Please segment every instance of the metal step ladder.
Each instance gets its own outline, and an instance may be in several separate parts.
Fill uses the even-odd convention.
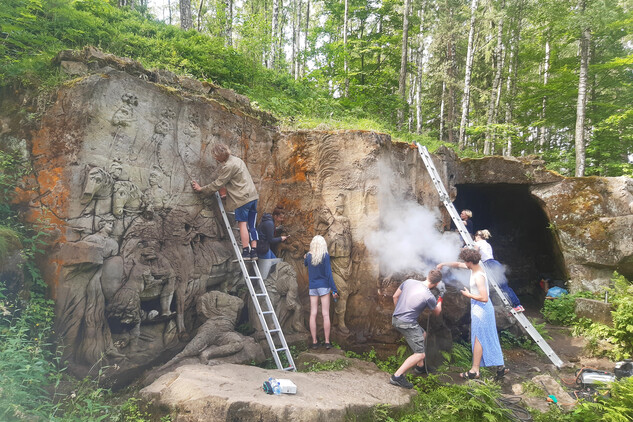
[[[475,247],[473,240],[452,203],[426,147],[416,143],[419,153],[443,204],[450,215],[462,238],[467,246],[471,248]],[[561,360],[534,327],[523,313],[514,310],[510,302],[497,283],[494,276],[494,271],[492,271],[483,264],[489,283],[494,289],[502,301],[505,307],[516,319],[523,328],[532,338],[552,362],[556,367],[560,368],[564,364]]]
[[[237,243],[233,230],[240,230],[233,228],[229,220],[228,215],[224,208],[220,195],[217,191],[215,194],[219,208],[236,256],[240,266],[244,280],[248,288],[260,322],[264,332],[275,362],[278,369],[286,371],[296,371],[295,365],[285,338],[272,304],[256,261],[245,261],[242,257],[242,247]],[[284,353],[289,366],[285,367],[280,358]],[[251,275],[246,265],[247,262],[251,263],[254,275]]]

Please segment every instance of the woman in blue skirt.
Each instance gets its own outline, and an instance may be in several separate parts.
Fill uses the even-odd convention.
[[[479,367],[486,367],[497,366],[495,379],[499,380],[507,373],[497,332],[494,307],[489,298],[489,291],[487,277],[480,263],[481,257],[479,250],[465,248],[460,252],[459,259],[464,262],[452,262],[438,264],[437,268],[440,269],[445,266],[456,268],[469,269],[471,273],[469,290],[465,286],[461,293],[471,299],[471,338],[473,358],[471,369],[459,375],[463,378],[472,379],[479,378]]]

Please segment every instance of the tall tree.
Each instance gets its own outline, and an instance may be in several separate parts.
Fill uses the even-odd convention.
[[[180,0],[180,18],[181,28],[184,30],[188,30],[193,28],[193,26],[191,0]]]
[[[348,55],[347,35],[348,31],[348,8],[349,4],[348,0],[344,0],[344,13],[343,36],[343,46],[344,66],[343,70],[344,74],[344,97],[348,98],[349,94],[349,85],[350,81],[349,78]]]
[[[585,154],[586,150],[585,131],[586,106],[589,57],[591,37],[591,29],[585,24],[579,41],[580,45],[580,64],[578,86],[578,91],[575,132],[575,142],[576,155],[575,177],[583,177],[585,173]],[[586,0],[579,0],[578,8],[580,13],[584,14],[586,4]]]
[[[490,155],[493,151],[493,132],[492,127],[496,122],[496,118],[498,103],[497,101],[500,96],[501,81],[503,66],[503,53],[504,49],[503,42],[504,9],[504,1],[502,0],[501,3],[501,8],[497,25],[497,45],[496,45],[494,61],[496,69],[491,88],[487,116],[487,122],[486,135],[484,145],[484,155]]]
[[[459,148],[464,150],[465,144],[465,134],[468,123],[468,117],[470,101],[471,80],[474,54],[474,41],[475,25],[477,6],[477,0],[472,0],[470,10],[471,14],[470,21],[470,26],[468,40],[468,47],[466,61],[464,84],[462,103],[462,112],[459,133]]]
[[[398,87],[398,91],[401,101],[401,105],[398,109],[398,125],[401,129],[403,123],[404,115],[404,110],[403,108],[406,103],[406,85],[407,67],[408,39],[409,23],[408,19],[411,0],[405,0],[404,4],[403,15],[402,40],[402,44],[399,81]]]
[[[539,152],[543,152],[543,151],[547,146],[547,128],[545,124],[546,113],[547,105],[547,95],[543,95],[541,109],[541,116],[540,116],[542,123],[540,128],[539,139]],[[543,86],[546,88],[549,80],[550,65],[550,61],[551,51],[549,35],[546,35],[545,48],[544,60],[543,65]]]
[[[280,31],[279,16],[280,8],[280,4],[283,0],[272,0],[272,9],[271,32],[271,39],[270,58],[268,64],[270,68],[274,68],[277,66],[278,44],[278,38]]]

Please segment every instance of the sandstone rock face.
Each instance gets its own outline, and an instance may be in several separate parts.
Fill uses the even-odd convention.
[[[541,201],[559,241],[571,283],[572,292],[584,289],[596,291],[607,285],[614,270],[629,276],[633,273],[633,214],[631,208],[633,201],[633,179],[625,177],[609,178],[588,177],[582,178],[566,179],[554,184],[531,187],[531,193]]]
[[[273,371],[249,366],[225,364],[215,366],[189,365],[180,367],[175,371],[163,376],[141,391],[142,397],[170,407],[177,413],[176,422],[251,420],[278,421],[343,421],[348,413],[358,414],[378,404],[388,404],[396,407],[405,406],[416,392],[389,385],[388,375],[376,369],[349,368],[343,371],[327,371],[307,373]],[[267,395],[261,385],[270,377],[289,379],[297,386],[297,394]]]
[[[88,48],[80,52],[62,52],[56,60],[67,68],[92,72],[59,88],[36,128],[27,131],[8,110],[13,110],[9,97],[0,99],[0,146],[20,145],[33,164],[34,174],[17,187],[17,203],[26,221],[45,220],[52,245],[40,265],[56,300],[56,328],[72,371],[81,376],[103,364],[112,382],[122,385],[149,367],[158,367],[186,349],[185,361],[262,359],[257,346],[249,338],[247,351],[221,357],[191,353],[193,338],[215,347],[209,316],[197,308],[198,299],[213,290],[241,298],[249,309],[231,318],[223,328],[235,346],[240,338],[235,326],[258,328],[238,266],[232,262],[233,250],[221,222],[214,198],[202,198],[190,189],[191,178],[205,184],[213,181],[217,164],[208,152],[214,143],[224,143],[246,163],[260,194],[259,215],[281,204],[287,212],[284,233],[290,237],[278,247],[278,257],[284,261],[266,281],[285,329],[296,342],[305,339],[309,309],[308,280],[303,258],[314,235],[325,236],[341,298],[332,308],[333,340],[351,350],[391,353],[401,336],[391,327],[392,295],[406,277],[422,277],[439,262],[455,260],[463,242],[450,229],[450,220],[414,147],[392,142],[388,135],[359,131],[275,131],[273,117],[252,109],[247,98],[212,84],[180,78],[168,71],[148,71],[137,63]],[[633,276],[633,195],[631,178],[593,178],[567,179],[545,170],[539,160],[492,157],[476,160],[459,160],[452,150],[440,148],[432,159],[453,200],[476,209],[475,228],[491,228],[494,223],[495,256],[508,267],[518,294],[533,295],[534,286],[515,284],[522,272],[535,279],[543,258],[565,278],[571,278],[573,288],[600,289],[614,270]],[[468,336],[469,303],[459,292],[468,281],[467,271],[444,274],[447,285],[443,316],[421,316],[427,337],[430,364],[435,365],[442,359],[440,350],[450,350],[453,338]],[[515,324],[498,305],[498,326],[504,328]],[[531,225],[537,211],[543,218]]]

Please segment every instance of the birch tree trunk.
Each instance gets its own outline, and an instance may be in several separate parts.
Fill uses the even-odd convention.
[[[291,4],[292,8],[291,11],[292,15],[291,26],[292,31],[291,46],[290,70],[290,74],[296,79],[296,75],[295,71],[297,58],[297,24],[298,26],[297,17],[297,0],[292,0]]]
[[[343,44],[344,66],[344,97],[348,98],[349,90],[348,62],[347,42],[348,22],[348,0],[344,0],[344,14],[343,37]]]
[[[424,21],[425,7],[421,7],[419,12],[420,26],[419,37],[418,35],[417,64],[418,68],[416,81],[417,80],[415,97],[416,101],[416,133],[421,135],[422,127],[422,106],[421,104],[423,68],[424,64],[425,44],[424,35]]]
[[[444,130],[444,124],[445,126],[444,119],[445,98],[446,94],[446,82],[442,80],[442,90],[440,108],[440,118],[439,135],[439,139],[441,142],[444,138],[443,134]]]
[[[405,0],[403,14],[403,26],[401,62],[399,81],[399,88],[398,92],[402,102],[402,104],[398,109],[398,127],[401,129],[404,117],[404,104],[406,100],[406,86],[407,64],[408,42],[408,29],[409,25],[408,18],[411,0]]]
[[[447,48],[447,54],[449,55],[448,95],[448,106],[446,124],[447,122],[448,141],[451,143],[457,143],[455,130],[456,124],[456,119],[457,105],[455,84],[457,77],[456,49],[454,40],[450,39]]]
[[[547,140],[547,130],[546,126],[544,122],[546,116],[547,96],[548,95],[544,95],[542,99],[541,118],[542,123],[541,124],[539,138],[539,152],[543,152],[546,148],[548,143]],[[550,63],[551,48],[550,47],[549,34],[545,44],[545,53],[543,71],[543,84],[545,88],[548,83]]]
[[[459,139],[458,141],[459,149],[464,149],[465,145],[465,133],[468,122],[468,118],[470,97],[471,79],[473,62],[474,50],[475,17],[477,6],[477,0],[472,0],[471,5],[471,15],[466,62],[463,97],[462,100],[462,113],[459,132]]]
[[[505,123],[508,125],[512,124],[513,114],[514,99],[516,95],[516,84],[518,68],[518,57],[520,42],[523,5],[523,1],[521,1],[518,6],[516,17],[512,20],[516,23],[513,24],[513,35],[510,40],[510,53],[508,74],[506,86],[507,95],[505,117]],[[506,148],[504,148],[504,155],[508,156],[512,156],[512,135],[510,132],[507,136]]]
[[[503,15],[501,15],[499,19],[497,37],[497,44],[495,54],[496,70],[490,94],[487,117],[487,124],[486,135],[484,145],[484,155],[490,155],[493,151],[493,134],[491,129],[492,125],[496,123],[496,110],[498,91],[501,84],[501,80],[503,65],[502,61],[503,49],[503,42],[502,38],[503,30]]]
[[[591,33],[589,28],[584,28],[580,40],[580,55],[581,55],[578,87],[577,110],[575,133],[576,164],[575,173],[576,178],[585,176],[585,157],[586,151],[585,128],[587,90],[589,56]],[[585,2],[581,0],[580,4],[580,8],[584,13]]]
[[[181,28],[184,30],[188,30],[193,28],[192,14],[191,9],[191,0],[180,0],[180,12]]]
[[[294,79],[297,80],[300,78],[301,65],[302,61],[301,42],[301,33],[302,11],[302,0],[297,0],[296,40],[296,59],[294,65]]]
[[[225,0],[226,14],[226,42],[227,46],[232,46],[232,32],[233,10],[233,0]],[[201,0],[201,4],[202,4],[204,0]]]
[[[302,78],[305,74],[306,63],[308,50],[308,35],[309,31],[310,13],[310,0],[306,0],[306,20],[305,29],[304,50],[302,66],[301,74]]]
[[[279,2],[282,0],[273,0],[272,7],[271,32],[270,57],[269,64],[269,68],[273,69],[276,65],[277,45],[277,37],[279,30]]]

